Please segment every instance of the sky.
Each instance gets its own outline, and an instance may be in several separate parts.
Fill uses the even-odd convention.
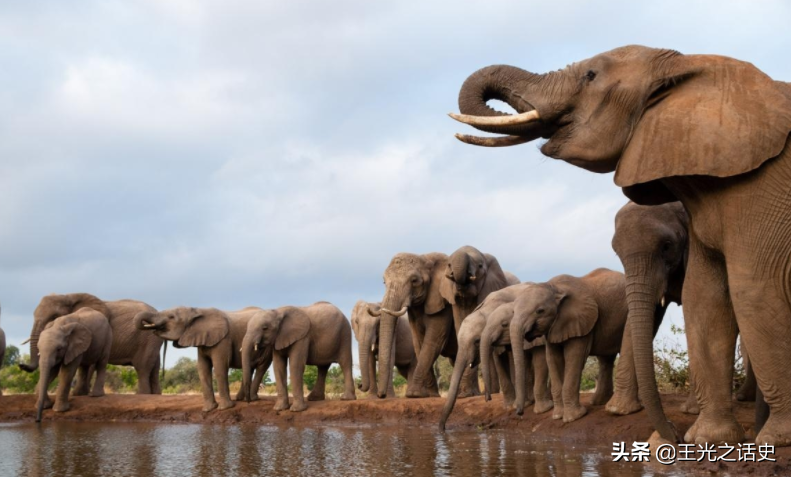
[[[161,309],[184,305],[232,310],[247,306],[274,307],[330,300],[348,315],[357,299],[379,301],[383,296],[382,274],[394,253],[446,252],[468,244],[496,256],[504,268],[526,281],[544,281],[560,273],[582,275],[600,266],[623,270],[611,247],[614,214],[626,201],[610,174],[596,175],[541,155],[537,143],[494,150],[463,145],[452,134],[473,131],[445,116],[457,109],[458,89],[469,74],[489,64],[511,64],[536,72],[551,71],[619,46],[637,44],[695,53],[720,54],[751,62],[775,79],[791,81],[791,36],[787,28],[791,5],[788,1],[503,1],[262,1],[123,0],[59,1],[0,2],[0,318],[10,344],[18,345],[29,336],[33,311],[42,296],[51,293],[90,292],[104,299],[135,298]],[[667,336],[670,323],[683,324],[681,309],[671,308],[659,334]],[[167,366],[195,351],[169,349]]]

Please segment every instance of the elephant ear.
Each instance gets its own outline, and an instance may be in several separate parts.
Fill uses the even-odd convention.
[[[590,333],[597,322],[599,314],[598,305],[592,293],[578,278],[566,275],[562,275],[550,281],[556,292],[557,316],[547,335],[547,341],[554,344],[561,343],[573,338],[584,336]]]
[[[63,331],[67,338],[68,345],[67,346],[64,358],[64,364],[67,365],[69,364],[88,350],[92,340],[92,335],[88,328],[81,324],[76,322],[63,325]]]
[[[487,253],[488,254],[484,254],[487,266],[487,271],[484,283],[478,293],[478,302],[480,303],[491,293],[506,287],[507,285],[507,280],[505,274],[498,261],[495,257]]]
[[[649,100],[648,106],[634,128],[633,135],[618,164],[614,182],[623,189],[625,195],[639,204],[652,205],[677,200],[659,180],[675,176],[703,175],[723,178],[743,174],[759,167],[768,160],[778,156],[785,148],[791,129],[791,96],[782,91],[784,85],[771,79],[751,64],[724,57],[703,55],[687,56],[678,54],[666,60],[661,77],[654,86],[656,91]]]
[[[429,271],[429,278],[430,282],[426,298],[424,304],[424,311],[426,315],[432,315],[438,313],[444,309],[449,301],[445,297],[454,294],[451,283],[446,282],[445,271],[447,267],[448,259],[447,255],[440,253],[431,253],[423,256],[427,260]]]
[[[283,315],[275,343],[275,350],[281,350],[289,346],[308,335],[311,326],[309,316],[302,310],[295,307],[289,307],[278,312]]]
[[[187,324],[186,329],[178,341],[178,345],[182,347],[212,347],[219,343],[229,332],[229,324],[227,316],[221,311],[214,309],[203,309],[189,308],[187,311]]]

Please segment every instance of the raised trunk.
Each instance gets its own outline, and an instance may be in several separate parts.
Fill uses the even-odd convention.
[[[655,376],[653,343],[654,335],[654,326],[656,318],[658,289],[657,285],[650,281],[652,265],[650,257],[644,257],[634,260],[627,260],[625,264],[626,276],[626,286],[628,309],[628,319],[631,330],[631,334],[639,396],[653,426],[663,438],[672,442],[679,442],[674,426],[667,418],[662,407]]]
[[[372,352],[373,340],[375,334],[371,329],[366,329],[358,344],[358,349],[360,361],[361,383],[360,390],[363,392],[368,392],[370,388],[370,373],[369,369]]]
[[[454,365],[452,376],[451,376],[445,405],[443,409],[439,424],[439,430],[444,432],[446,423],[454,407],[459,390],[461,381],[465,370],[473,360],[471,356],[474,352],[474,346],[470,346],[466,353],[459,349]]]
[[[485,328],[482,334],[480,344],[480,367],[483,377],[485,401],[491,401],[491,391],[492,387],[491,372],[492,340],[492,334],[489,328]]]
[[[465,253],[455,253],[451,258],[451,268],[455,282],[460,285],[466,284],[468,280],[469,256]]]
[[[379,334],[378,379],[377,394],[379,398],[385,398],[388,388],[388,383],[392,381],[392,372],[394,365],[391,355],[395,340],[395,330],[398,318],[384,310],[400,310],[405,306],[407,287],[404,291],[400,293],[388,288],[383,301],[380,322]]]
[[[524,342],[523,322],[514,317],[509,329],[513,352],[514,370],[515,406],[517,415],[523,415],[524,411],[526,396],[526,362],[525,353],[520,344]]]

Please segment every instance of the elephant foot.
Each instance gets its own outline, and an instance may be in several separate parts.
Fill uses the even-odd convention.
[[[754,391],[752,394],[745,392],[740,391],[736,393],[736,400],[742,402],[748,402],[755,401],[755,396]]]
[[[553,403],[553,408],[552,419],[555,420],[563,419],[564,411],[564,406],[561,404],[557,404]]]
[[[575,421],[579,419],[587,414],[587,410],[584,406],[580,405],[576,405],[574,406],[565,406],[563,413],[563,422],[567,423]]]
[[[695,415],[699,415],[700,409],[698,404],[694,396],[691,392],[688,398],[680,407],[681,412],[688,414]]]
[[[343,401],[347,401],[356,400],[356,395],[353,393],[345,393],[339,398]],[[394,397],[389,394],[388,393],[387,397]]]
[[[217,408],[218,406],[217,402],[211,401],[213,402],[209,402],[205,403],[202,409],[203,412],[209,412]]]
[[[54,403],[52,400],[47,397],[44,401],[43,408],[44,409],[50,409],[53,407]]]
[[[600,393],[598,392],[594,392],[594,395],[591,400],[591,405],[597,405],[595,406],[605,405],[611,400],[613,396],[613,392],[604,392]]]
[[[249,397],[249,402],[257,401],[260,399],[257,393],[253,394],[252,393]]]
[[[607,403],[605,408],[608,413],[615,415],[627,415],[638,412],[643,409],[642,403],[632,397],[621,394],[615,394]]]
[[[249,401],[243,392],[240,390],[233,398],[234,401],[242,402],[243,401]]]
[[[105,396],[105,393],[103,389],[99,391],[92,391],[89,395],[89,397],[101,397]]]
[[[427,392],[427,396],[430,397],[440,397],[438,390],[430,389]]]
[[[52,408],[54,412],[65,412],[69,410],[71,405],[67,402],[56,402]]]
[[[283,411],[287,409],[289,409],[289,404],[287,399],[283,401],[281,400],[277,401],[273,409],[275,411]]]
[[[228,400],[220,403],[218,407],[219,410],[224,410],[233,408],[235,405],[234,401],[230,400]]]
[[[367,395],[366,399],[373,400],[378,400],[379,398],[376,392],[371,392]],[[391,397],[389,394],[385,397],[389,398]]]
[[[72,390],[72,396],[84,396],[89,394],[88,391],[87,391],[83,389],[78,389],[76,388]]]
[[[406,398],[425,398],[430,396],[427,390],[423,388],[408,388],[406,392]]]
[[[307,405],[303,402],[296,402],[295,400],[294,404],[292,404],[290,408],[289,408],[291,412],[301,412],[306,410],[307,409]]]
[[[554,405],[553,401],[549,400],[540,400],[535,402],[533,409],[534,413],[539,414],[547,412],[552,409],[553,409]]]
[[[756,444],[764,444],[773,445],[776,447],[783,447],[791,445],[791,417],[786,413],[774,413],[770,412],[769,418],[764,426],[755,439]]]
[[[321,401],[325,400],[325,394],[323,393],[316,393],[312,392],[308,394],[307,399],[309,401]]]
[[[723,443],[735,444],[744,441],[745,437],[745,433],[743,428],[735,419],[732,413],[710,418],[701,414],[697,419],[693,425],[687,432],[684,437],[685,443],[701,444],[705,443],[714,444],[725,444]]]

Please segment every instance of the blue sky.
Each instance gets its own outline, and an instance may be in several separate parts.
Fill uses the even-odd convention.
[[[179,305],[212,306],[225,309],[332,301],[348,314],[357,299],[381,300],[383,270],[396,252],[450,252],[467,243],[497,256],[504,267],[524,280],[543,281],[561,273],[583,274],[599,266],[621,269],[610,246],[615,212],[627,201],[608,175],[595,175],[541,156],[536,143],[492,151],[459,144],[452,133],[465,129],[444,114],[457,110],[457,91],[468,74],[488,64],[507,63],[543,73],[621,45],[636,44],[731,56],[752,62],[775,79],[791,81],[791,37],[787,29],[791,3],[784,1],[615,1],[271,2],[160,0],[138,1],[4,2],[0,6],[0,294],[2,323],[11,344],[19,344],[29,333],[34,309],[43,294],[87,291],[106,299],[137,298],[161,309]],[[673,309],[662,330],[682,321],[680,310]]]

